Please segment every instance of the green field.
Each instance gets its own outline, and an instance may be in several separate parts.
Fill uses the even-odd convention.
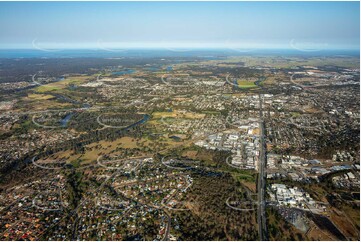
[[[238,87],[241,88],[252,88],[257,87],[257,86],[254,81],[241,80],[237,80]]]
[[[77,85],[81,84],[87,81],[88,81],[89,77],[87,76],[76,76],[74,77],[69,77],[61,81],[51,83],[40,86],[35,88],[34,90],[39,93],[47,92],[51,91],[55,91],[67,88],[70,84]]]

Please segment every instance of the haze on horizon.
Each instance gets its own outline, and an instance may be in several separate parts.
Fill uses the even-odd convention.
[[[360,44],[360,7],[359,2],[0,2],[0,49],[19,49],[48,48],[155,48],[163,47],[176,48],[276,48],[333,49],[359,49]]]

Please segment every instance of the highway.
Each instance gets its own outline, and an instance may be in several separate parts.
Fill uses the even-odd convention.
[[[265,206],[266,172],[266,153],[265,130],[264,132],[265,127],[263,117],[263,106],[262,108],[263,98],[261,94],[259,96],[259,101],[260,105],[259,110],[260,122],[259,120],[260,128],[260,146],[259,167],[258,165],[259,172],[257,188],[258,188],[258,207],[257,218],[259,229],[259,240],[263,241],[268,240],[267,233],[266,214],[265,210]]]

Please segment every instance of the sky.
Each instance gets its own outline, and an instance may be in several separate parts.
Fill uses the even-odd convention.
[[[304,50],[327,49],[359,49],[360,37],[360,7],[359,2],[0,2],[0,49],[29,48],[43,49],[88,48],[112,49],[123,48],[236,48],[242,49],[279,48],[291,48]]]

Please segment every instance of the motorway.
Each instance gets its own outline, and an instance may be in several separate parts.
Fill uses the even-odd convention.
[[[257,187],[258,185],[258,207],[257,218],[259,229],[259,240],[263,241],[268,240],[267,233],[266,215],[265,208],[265,192],[266,186],[265,188],[266,182],[266,150],[265,133],[264,131],[265,127],[263,117],[263,110],[262,106],[263,98],[261,94],[259,96],[260,108],[259,106],[260,126],[260,148],[259,165],[258,167],[259,171],[258,182]]]

